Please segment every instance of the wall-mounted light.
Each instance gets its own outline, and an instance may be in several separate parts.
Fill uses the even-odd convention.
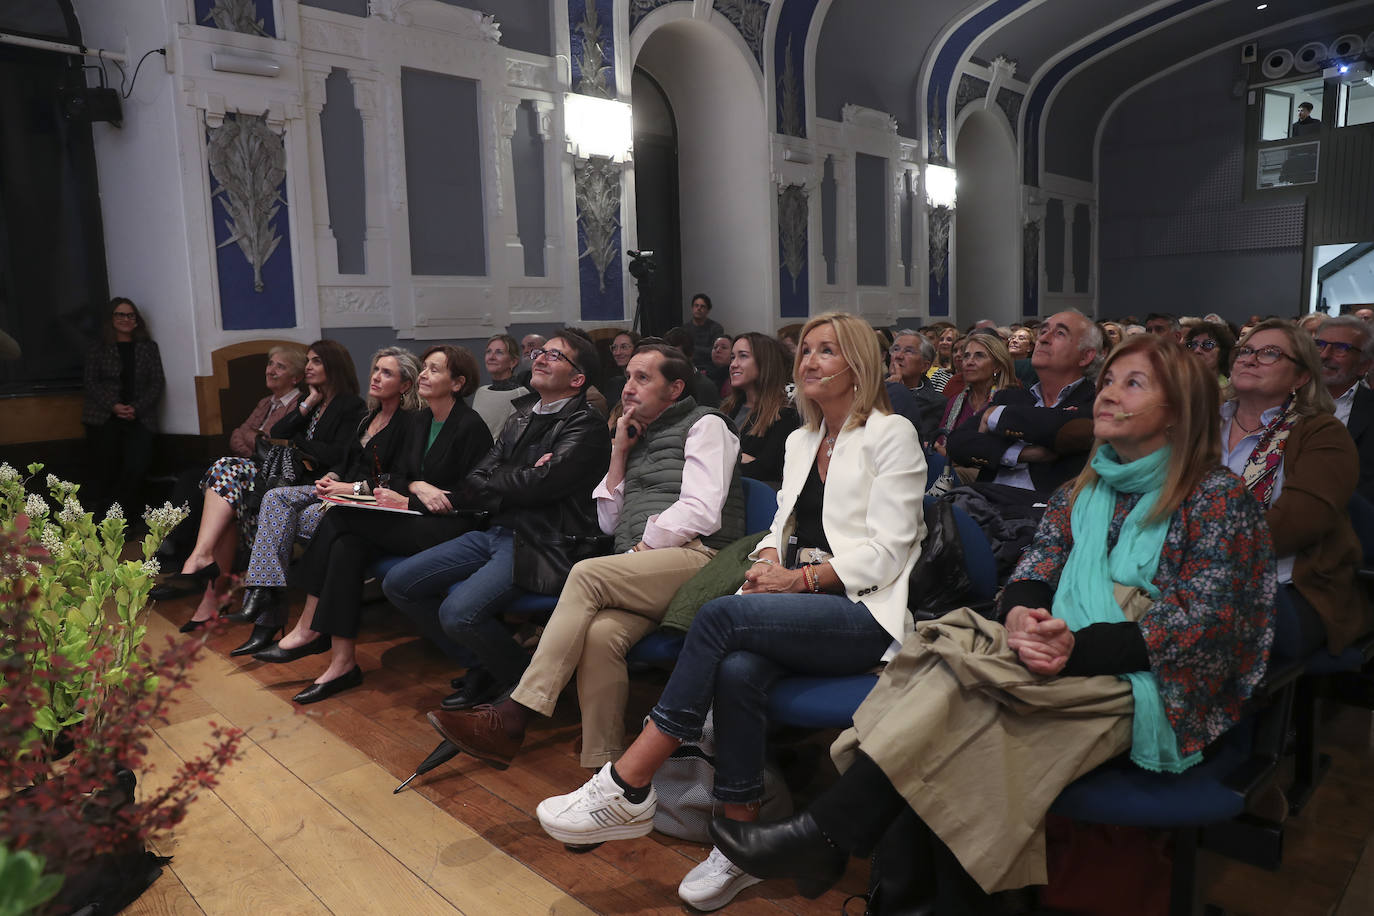
[[[569,151],[577,158],[596,156],[623,161],[633,149],[632,109],[629,103],[568,92],[564,97],[565,135]]]
[[[211,55],[211,65],[213,70],[217,71],[259,76],[276,77],[280,72],[281,66],[273,59],[248,55],[215,51]]]
[[[925,169],[925,194],[927,205],[934,208],[943,207],[953,209],[956,204],[956,169],[945,166],[926,164]]]

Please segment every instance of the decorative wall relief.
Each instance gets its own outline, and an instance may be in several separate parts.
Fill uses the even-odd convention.
[[[286,194],[286,158],[284,140],[268,126],[266,115],[224,114],[221,125],[207,128],[207,162],[211,183],[211,217],[215,238],[222,318],[225,330],[295,327],[295,307]]]
[[[948,165],[945,124],[941,105],[936,101],[932,101],[928,117],[929,161],[939,165]],[[942,99],[944,94],[942,90],[934,93],[935,99]]]
[[[610,0],[574,0],[570,5],[570,19],[572,23],[571,50],[574,89],[579,93],[605,98],[614,98],[613,44],[609,32],[603,35],[603,17],[608,30],[613,19]]]
[[[1024,99],[1023,94],[1002,86],[996,93],[995,103],[1005,114],[1014,133],[1017,129],[1019,113]]]
[[[788,0],[781,5],[776,25],[773,46],[772,77],[775,84],[775,130],[785,135],[806,138],[805,55],[808,33],[818,0]]]
[[[761,68],[763,64],[763,46],[765,29],[769,6],[765,0],[714,0],[713,8],[734,25],[748,45]]]
[[[575,168],[575,198],[578,210],[579,234],[583,237],[585,246],[578,257],[588,259],[595,268],[600,293],[607,292],[606,270],[617,258],[619,246],[620,210],[621,198],[621,165],[611,160],[599,156],[577,161]]]
[[[1038,314],[1038,292],[1040,237],[1041,226],[1038,220],[1032,220],[1025,223],[1023,229],[1023,316],[1033,316]]]
[[[808,314],[809,287],[807,266],[809,241],[809,203],[806,186],[799,184],[788,184],[778,190],[779,261],[782,272],[780,279],[780,314],[785,317],[803,316]]]
[[[272,0],[196,0],[195,8],[196,22],[224,30],[270,37],[274,36],[273,7]]]
[[[778,81],[778,93],[780,116],[780,132],[788,136],[805,137],[803,120],[799,66],[793,52],[792,37],[789,36],[784,53],[783,71]]]
[[[956,116],[969,104],[985,97],[991,84],[987,81],[964,73],[960,78],[956,91],[954,110]]]
[[[226,117],[221,127],[208,129],[208,156],[210,171],[218,186],[211,196],[217,197],[225,212],[229,238],[219,243],[218,248],[235,242],[253,269],[254,292],[263,292],[262,268],[281,243],[274,221],[285,200],[282,192],[286,173],[286,159],[283,141],[267,127],[265,116],[245,117],[240,115],[232,120]]]
[[[950,236],[952,224],[953,210],[948,207],[931,207],[928,212],[930,299],[930,315],[949,315],[948,263]]]
[[[630,0],[628,9],[630,21],[630,30],[632,31],[638,26],[639,22],[655,9],[668,3],[673,0]]]

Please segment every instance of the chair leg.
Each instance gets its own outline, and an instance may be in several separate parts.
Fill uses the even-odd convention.
[[[1317,726],[1315,678],[1308,676],[1299,679],[1296,686],[1293,717],[1296,738],[1294,776],[1291,789],[1288,793],[1290,814],[1298,814],[1310,798],[1331,765],[1330,757],[1318,752],[1316,736]]]
[[[1197,916],[1203,912],[1199,884],[1197,879],[1199,830],[1195,828],[1181,828],[1173,831],[1173,854],[1170,897],[1170,916]]]

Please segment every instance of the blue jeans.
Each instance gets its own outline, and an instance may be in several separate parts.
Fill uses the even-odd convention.
[[[695,616],[674,669],[650,717],[661,732],[682,741],[698,741],[707,712],[713,705],[717,748],[714,797],[722,802],[749,803],[763,797],[763,771],[769,691],[776,680],[783,675],[841,676],[859,674],[875,666],[894,639],[863,606],[841,595],[780,594],[751,594],[722,597],[705,604]]]
[[[414,555],[392,568],[383,581],[383,590],[388,599],[427,631],[432,631],[436,618],[445,637],[475,655],[500,683],[517,683],[529,659],[497,615],[522,591],[513,585],[514,532],[496,525],[486,531],[472,531]]]

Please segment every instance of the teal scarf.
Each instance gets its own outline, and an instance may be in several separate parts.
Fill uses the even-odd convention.
[[[1052,612],[1074,631],[1095,623],[1121,622],[1122,614],[1114,595],[1113,583],[1144,590],[1153,599],[1160,593],[1153,583],[1168,527],[1169,519],[1146,523],[1166,476],[1171,449],[1167,446],[1133,462],[1122,463],[1114,449],[1104,442],[1091,462],[1100,479],[1080,493],[1071,512],[1073,543],[1056,591]],[[1174,732],[1166,716],[1156,679],[1150,671],[1120,675],[1131,684],[1134,702],[1131,761],[1150,771],[1179,773],[1202,760],[1199,752],[1182,758]],[[1142,495],[1123,523],[1115,548],[1108,555],[1107,542],[1117,497],[1121,493]]]

